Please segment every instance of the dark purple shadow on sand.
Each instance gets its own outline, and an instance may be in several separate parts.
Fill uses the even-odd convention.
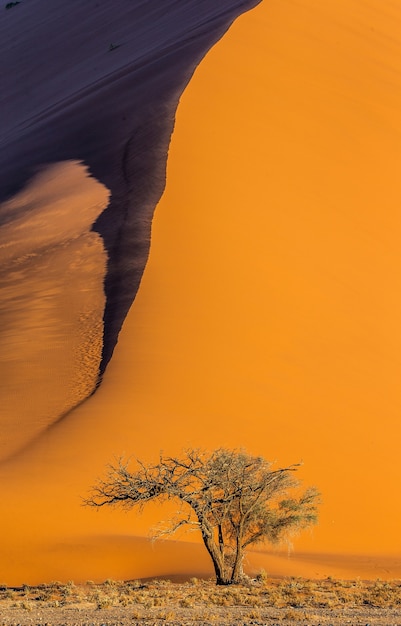
[[[237,16],[259,4],[260,0],[122,0],[92,2],[53,0],[51,7],[43,0],[30,3],[24,3],[3,17],[5,32],[15,42],[13,56],[8,63],[4,62],[0,78],[6,92],[15,90],[16,81],[21,80],[14,101],[8,101],[8,116],[0,122],[2,141],[0,156],[0,203],[22,189],[40,166],[58,161],[79,160],[87,165],[91,174],[111,191],[110,203],[92,227],[102,238],[109,258],[105,280],[104,342],[99,382],[112,356],[122,324],[137,292],[148,255],[153,211],[164,189],[167,153],[179,97],[205,53],[226,31]],[[99,78],[89,81],[89,87],[77,88],[70,74],[71,68],[78,72],[95,45],[94,71],[103,63]],[[67,96],[58,101],[52,94],[58,80],[68,83]],[[48,77],[41,65],[48,54],[55,71]],[[25,77],[18,78],[19,62],[25,54]],[[38,11],[44,14],[36,28],[29,28],[30,23],[38,19]],[[50,11],[56,11],[52,22]],[[12,128],[18,129],[13,138]],[[110,43],[118,47],[110,50]]]

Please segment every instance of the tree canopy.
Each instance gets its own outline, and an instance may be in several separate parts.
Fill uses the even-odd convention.
[[[180,457],[160,456],[158,463],[152,465],[137,461],[136,471],[129,471],[129,463],[121,459],[109,466],[106,476],[94,485],[84,504],[97,507],[107,506],[141,507],[153,499],[165,500],[176,499],[180,504],[178,515],[161,534],[172,533],[184,526],[191,526],[199,529],[205,546],[213,562],[217,584],[239,583],[243,575],[243,560],[246,549],[251,545],[266,542],[275,544],[316,522],[319,494],[313,487],[300,492],[300,484],[294,474],[300,465],[296,464],[275,470],[273,464],[261,457],[251,455],[241,450],[232,450],[221,448],[210,453],[200,450],[186,450]]]

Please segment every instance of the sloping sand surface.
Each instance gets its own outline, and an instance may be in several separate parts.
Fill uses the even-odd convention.
[[[24,190],[0,206],[3,224],[0,230],[0,252],[1,266],[0,283],[1,303],[0,308],[1,330],[0,383],[0,457],[10,455],[87,397],[96,386],[102,353],[104,296],[103,283],[106,270],[106,256],[101,237],[91,230],[92,224],[108,204],[109,195],[106,189],[87,174],[86,168],[75,162],[52,164],[36,175]]]
[[[111,357],[120,328],[137,290],[148,254],[151,218],[164,186],[166,156],[178,98],[203,54],[223,34],[237,15],[255,5],[259,0],[185,1],[161,3],[157,0],[98,2],[36,0],[18,3],[3,12],[0,24],[0,54],[4,61],[0,69],[0,179],[1,270],[0,283],[2,306],[0,322],[0,387],[2,395],[0,458],[5,458],[93,392]],[[76,242],[84,213],[90,221],[85,222],[85,241]],[[71,271],[71,258],[80,254],[85,267],[74,262],[75,273]],[[68,239],[72,247],[80,245],[80,251],[67,248]],[[98,260],[92,257],[97,245]]]
[[[91,568],[91,578],[156,573],[198,573],[197,547],[188,545],[183,561],[174,558],[167,568],[165,554],[153,558],[143,549],[115,549],[113,559],[98,556],[119,543],[114,537],[146,535],[149,526],[170,513],[155,506],[140,515],[88,510],[80,506],[80,498],[115,453],[153,459],[160,449],[174,453],[184,446],[241,446],[284,464],[303,459],[302,479],[318,486],[324,496],[319,526],[296,540],[292,558],[256,555],[256,564],[271,573],[381,577],[400,577],[399,523],[401,506],[395,494],[401,479],[399,461],[400,353],[401,341],[399,167],[401,154],[400,9],[394,2],[270,0],[240,18],[199,67],[182,98],[169,155],[168,184],[154,221],[151,256],[138,295],[126,321],[115,353],[98,392],[26,452],[2,466],[3,499],[8,505],[2,516],[2,536],[7,538],[10,562],[4,565],[3,578],[12,571],[12,582],[35,578],[45,545],[70,566],[58,575],[78,580]],[[87,547],[73,557],[70,545],[91,545],[89,537],[104,537],[92,553]]]

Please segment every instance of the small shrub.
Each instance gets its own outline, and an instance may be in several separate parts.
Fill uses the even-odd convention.
[[[298,612],[296,610],[292,609],[293,610],[288,610],[284,613],[283,618],[284,619],[292,621],[298,620],[299,616]]]
[[[52,601],[50,601],[48,606],[52,608],[57,608],[61,606],[61,605],[60,601],[56,600]]]
[[[96,602],[97,608],[98,609],[104,609],[109,608],[114,605],[113,604],[113,600],[109,596],[103,595],[99,595]]]
[[[267,580],[268,580],[268,576],[267,572],[263,569],[262,568],[258,574],[257,573],[256,580],[259,582],[266,584]]]
[[[167,612],[161,612],[155,615],[155,618],[160,620],[167,621],[172,621],[176,620],[176,615],[175,611],[171,610]]]

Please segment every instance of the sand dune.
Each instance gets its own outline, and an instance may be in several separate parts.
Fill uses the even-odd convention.
[[[152,554],[135,542],[167,511],[152,507],[142,516],[81,508],[80,498],[114,454],[126,453],[148,459],[162,450],[175,452],[183,446],[241,446],[284,464],[303,459],[302,479],[319,487],[324,497],[319,527],[296,540],[292,557],[253,555],[255,565],[273,573],[320,576],[400,577],[399,519],[401,506],[394,494],[401,478],[398,459],[400,390],[400,237],[398,169],[401,155],[399,30],[401,11],[393,2],[333,2],[268,0],[240,18],[201,63],[181,99],[169,155],[166,190],[158,206],[152,232],[152,248],[145,274],[103,381],[97,393],[23,453],[2,465],[3,500],[8,504],[2,516],[2,536],[7,538],[9,559],[0,575],[16,582],[36,574],[81,579],[83,568],[97,578],[200,572],[201,547],[186,543],[168,563],[170,545]],[[53,564],[64,560],[69,566],[63,571]],[[113,188],[97,175],[108,190]],[[71,546],[80,545],[79,555]]]
[[[239,14],[257,4],[257,0],[223,0],[217,5],[210,0],[200,3],[190,0],[162,5],[156,0],[88,4],[79,0],[47,2],[22,2],[4,12],[0,27],[1,57],[7,60],[0,69],[1,92],[0,219],[4,231],[1,247],[3,313],[2,317],[3,345],[0,361],[2,404],[0,457],[4,458],[93,392],[111,356],[122,323],[136,293],[148,254],[151,218],[164,186],[166,155],[178,99],[199,60]],[[70,256],[79,253],[67,249],[67,241],[76,246],[76,233],[85,212],[90,215],[81,252],[86,264],[71,275]],[[76,186],[70,172],[73,163],[82,164],[93,178],[72,193],[69,187]],[[99,245],[97,262],[92,259],[94,246]],[[94,292],[89,306],[87,289]],[[12,239],[18,230],[18,246]],[[14,262],[10,269],[10,251]]]
[[[102,353],[104,296],[103,285],[106,269],[106,253],[100,236],[91,230],[93,222],[107,206],[109,194],[104,187],[88,176],[86,169],[80,163],[66,162],[48,166],[31,181],[22,192],[0,205],[0,212],[4,220],[0,233],[0,253],[2,265],[0,280],[1,306],[1,364],[0,391],[2,399],[0,413],[0,457],[10,455],[91,394],[97,383]]]
[[[38,584],[44,581],[67,581],[73,579],[75,583],[91,580],[100,582],[108,578],[119,580],[141,579],[161,577],[176,581],[187,580],[191,577],[213,579],[213,567],[205,550],[200,544],[181,541],[164,541],[152,543],[149,539],[130,535],[104,535],[93,533],[89,535],[61,536],[54,542],[42,539],[38,541],[32,538],[27,542],[23,540],[17,546],[13,543],[2,548],[3,557],[0,569],[1,580],[7,580],[9,585],[25,583]],[[263,570],[273,577],[286,577],[290,576],[322,579],[329,576],[341,579],[377,579],[388,580],[401,578],[401,559],[393,556],[380,556],[272,551],[257,552],[251,551],[247,555],[244,565],[248,574],[254,576]]]

